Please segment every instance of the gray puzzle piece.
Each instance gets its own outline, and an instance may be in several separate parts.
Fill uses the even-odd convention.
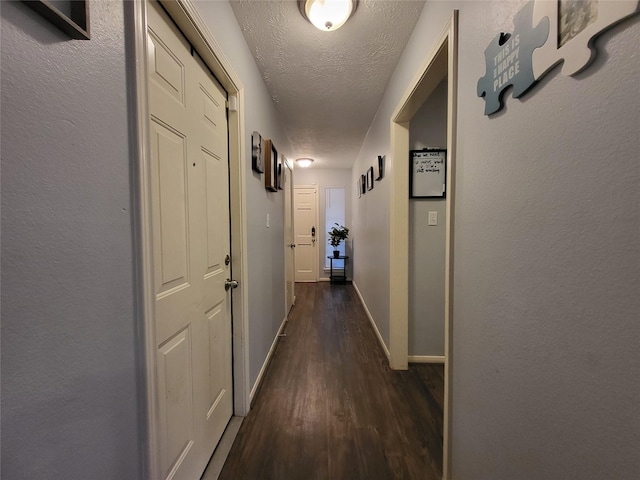
[[[477,95],[485,98],[485,115],[490,115],[502,109],[504,105],[503,93],[509,86],[513,86],[513,97],[518,98],[531,88],[535,82],[532,64],[532,55],[534,50],[544,45],[548,38],[549,32],[549,17],[544,17],[534,29],[532,23],[534,2],[530,1],[514,16],[514,35],[502,33],[496,36],[485,50],[486,73],[477,83]]]

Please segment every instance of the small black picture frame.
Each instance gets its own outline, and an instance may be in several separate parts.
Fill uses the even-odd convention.
[[[284,189],[283,178],[283,166],[286,160],[285,156],[281,154],[278,157],[277,163],[276,184],[278,190],[282,190]]]
[[[264,144],[265,172],[265,188],[270,191],[277,192],[277,170],[278,152],[271,140],[267,139]]]
[[[446,195],[446,176],[447,150],[440,148],[427,148],[420,150],[410,150],[410,198],[444,198]]]
[[[264,156],[263,152],[264,144],[261,136],[259,132],[255,131],[252,134],[252,169],[259,173],[264,173]]]
[[[367,190],[371,191],[374,187],[374,169],[372,165],[367,171],[366,176],[366,182]]]
[[[376,181],[381,181],[384,176],[384,167],[386,156],[384,155],[379,155],[378,158],[378,176],[376,177]]]
[[[361,195],[366,193],[366,175],[364,174],[362,174],[360,178]]]
[[[89,0],[23,0],[24,3],[70,37],[79,40],[90,40],[90,27]]]

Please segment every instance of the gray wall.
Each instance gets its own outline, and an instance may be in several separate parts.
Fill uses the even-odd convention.
[[[424,356],[444,356],[445,275],[445,225],[446,199],[416,198],[409,201],[409,323],[409,355]],[[409,141],[410,149],[421,149],[427,147],[437,147],[446,148],[447,134],[447,83],[445,79],[434,91],[411,120]],[[438,226],[428,226],[428,215],[431,210],[438,213]]]
[[[380,110],[370,128],[360,153],[354,164],[352,171],[351,183],[354,187],[352,191],[352,222],[353,230],[350,234],[352,247],[354,252],[353,273],[353,283],[362,296],[370,313],[375,320],[377,328],[387,347],[389,343],[389,229],[390,176],[393,170],[393,164],[389,155],[389,121],[380,121]],[[374,182],[374,188],[358,198],[355,186],[358,179],[372,166],[377,171],[378,155],[386,155],[385,176],[379,181]]]
[[[574,78],[561,76],[557,67],[519,101],[507,94],[505,110],[491,118],[483,116],[484,100],[476,96],[476,81],[485,74],[484,50],[498,32],[511,31],[513,18],[525,1],[428,2],[395,72],[363,148],[363,158],[389,151],[389,118],[400,97],[425,60],[455,7],[460,9],[458,115],[454,265],[452,384],[452,478],[463,480],[566,478],[592,479],[637,477],[640,470],[640,381],[640,293],[640,134],[638,80],[640,69],[640,16],[628,21],[603,34],[596,43],[601,52],[593,65]],[[372,281],[371,259],[388,251],[388,235],[381,225],[367,226],[364,220],[359,225],[356,239],[373,227],[382,233],[371,237],[370,254],[356,257],[355,278],[383,335],[388,327],[388,285],[379,291]],[[388,199],[378,189],[354,210],[354,217],[365,217],[370,210],[388,211]],[[359,159],[353,174],[361,172],[363,160]]]
[[[246,197],[249,282],[247,286],[249,297],[249,319],[250,387],[254,385],[279,328],[285,318],[284,277],[284,195],[282,190],[276,193],[267,191],[264,187],[264,175],[251,171],[251,135],[254,130],[260,132],[263,138],[272,139],[279,153],[291,158],[289,143],[278,120],[275,104],[268,92],[238,25],[230,5],[225,1],[195,1],[195,5],[206,24],[245,88],[245,108],[244,113],[246,168]],[[266,221],[267,213],[270,217],[270,228]]]
[[[138,410],[139,402],[134,294],[130,170],[125,63],[125,32],[122,1],[91,1],[91,41],[72,41],[19,2],[2,2],[2,338],[2,474],[7,478],[141,478],[144,442]],[[284,316],[283,193],[267,193],[262,178],[247,168],[248,259],[250,382],[253,386]],[[276,111],[227,2],[197,2],[200,11],[246,89],[245,132],[246,152],[249,157],[252,130],[272,139],[281,153],[288,154],[288,142],[277,121]],[[270,214],[270,228],[266,227],[266,214]]]
[[[73,41],[20,2],[1,2],[2,210],[2,478],[7,479],[132,479],[141,477],[141,451],[144,447],[139,427],[134,302],[130,171],[123,10],[123,2],[91,1],[91,41]]]
[[[318,205],[319,231],[324,233],[327,229],[325,222],[326,188],[331,187],[339,187],[341,186],[345,188],[345,226],[351,229],[351,210],[352,194],[350,169],[321,169],[310,167],[312,168],[296,168],[294,174],[294,182],[295,186],[302,185],[317,185],[318,189]],[[325,269],[325,261],[328,249],[330,255],[332,250],[331,246],[320,243],[323,248],[319,254],[319,261],[318,270],[320,279],[329,280],[329,273]],[[353,261],[353,251],[351,241],[349,238],[346,243],[346,254],[350,256],[349,262]],[[351,267],[349,265],[347,271],[348,276],[351,277]],[[340,265],[341,269],[342,262],[336,262],[336,266]]]

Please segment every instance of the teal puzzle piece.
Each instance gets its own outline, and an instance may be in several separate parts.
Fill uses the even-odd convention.
[[[504,105],[503,93],[508,87],[513,86],[513,98],[519,98],[534,85],[536,80],[533,73],[532,58],[533,51],[546,43],[549,35],[549,17],[544,17],[534,29],[532,24],[534,2],[530,1],[514,16],[514,34],[502,33],[496,36],[485,50],[486,71],[484,76],[478,80],[477,89],[478,96],[485,98],[485,115],[490,115],[502,109]]]

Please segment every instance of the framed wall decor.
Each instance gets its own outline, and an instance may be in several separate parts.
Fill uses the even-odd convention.
[[[365,194],[366,192],[366,175],[362,174],[360,177],[360,182],[361,194]]]
[[[265,181],[265,189],[272,191],[277,191],[277,165],[278,153],[271,140],[267,139],[264,143],[264,159]]]
[[[356,183],[356,188],[359,199],[362,195],[361,182],[361,177],[359,176]]]
[[[72,38],[80,40],[90,40],[90,31],[89,0],[23,0],[25,4]]]
[[[286,159],[284,155],[279,155],[276,164],[277,164],[276,177],[276,185],[278,190],[282,190],[284,189],[284,185],[283,181],[284,179],[283,174],[283,170]]]
[[[444,198],[446,195],[446,149],[428,149],[410,151],[410,198]]]
[[[367,190],[372,190],[374,187],[374,170],[373,166],[367,170],[366,177],[366,182]]]
[[[385,155],[379,155],[378,158],[378,176],[376,177],[376,181],[380,181],[384,176],[384,165],[386,157]]]
[[[259,173],[264,173],[264,158],[263,149],[264,147],[262,138],[260,134],[255,130],[252,134],[252,169]]]

